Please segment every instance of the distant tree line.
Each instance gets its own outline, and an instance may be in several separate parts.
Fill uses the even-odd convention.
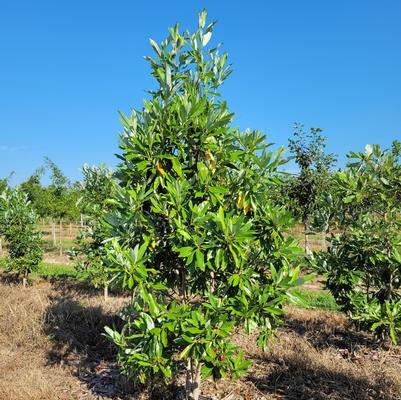
[[[59,221],[72,222],[78,221],[83,210],[82,206],[78,201],[83,194],[83,186],[79,181],[71,182],[57,165],[50,159],[46,157],[43,165],[39,167],[33,172],[31,176],[19,185],[21,191],[26,194],[32,208],[40,219],[51,219]],[[0,178],[0,193],[10,186],[10,180],[12,175],[5,178]],[[49,175],[50,181],[47,185],[43,183],[43,179],[47,172]]]

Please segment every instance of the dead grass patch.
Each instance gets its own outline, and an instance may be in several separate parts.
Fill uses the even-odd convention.
[[[166,387],[159,385],[131,388],[131,394],[122,394],[129,387],[119,375],[114,359],[115,351],[102,335],[104,325],[119,325],[118,312],[128,300],[124,297],[111,297],[106,304],[100,293],[84,284],[68,280],[36,280],[32,286],[25,289],[15,282],[2,279],[0,283],[0,388],[0,400],[141,399],[179,399],[179,384]],[[224,380],[216,384],[209,381],[203,384],[203,398],[233,400],[277,399],[296,400],[401,400],[401,355],[399,349],[384,351],[379,348],[370,335],[355,331],[341,314],[327,311],[305,310],[290,307],[287,311],[286,321],[266,354],[256,347],[254,338],[239,334],[234,338],[254,361],[248,375],[239,381]]]

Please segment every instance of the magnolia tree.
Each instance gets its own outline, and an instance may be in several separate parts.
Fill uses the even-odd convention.
[[[124,131],[121,137],[121,162],[117,173],[122,187],[116,199],[118,210],[107,218],[113,237],[109,257],[112,270],[126,288],[132,291],[132,303],[125,315],[125,326],[121,332],[106,328],[108,337],[119,347],[119,362],[124,373],[142,382],[162,377],[167,381],[186,371],[186,398],[199,399],[201,378],[237,377],[244,374],[250,362],[238,346],[231,341],[236,328],[243,327],[246,333],[257,332],[257,343],[265,349],[275,327],[280,321],[291,288],[303,282],[298,276],[299,267],[294,267],[302,253],[294,239],[283,232],[293,223],[289,213],[269,202],[269,188],[277,179],[277,167],[284,162],[281,148],[275,153],[271,151],[262,134],[256,131],[242,133],[230,126],[233,117],[219,93],[219,88],[231,72],[226,54],[208,46],[215,23],[206,25],[206,11],[199,15],[198,28],[195,33],[180,33],[177,25],[169,30],[169,37],[159,44],[151,40],[155,56],[147,58],[157,85],[141,111],[133,111],[130,116],[121,115]]]
[[[331,245],[328,254],[320,259],[322,268],[327,275],[327,285],[343,309],[363,328],[374,331],[381,340],[391,339],[396,344],[401,330],[401,195],[401,143],[394,142],[391,150],[383,150],[378,145],[366,147],[365,153],[351,153],[347,170],[337,174],[337,196],[342,199],[341,233],[331,238]]]
[[[6,267],[8,271],[12,271],[23,276],[23,285],[26,286],[28,274],[37,269],[42,258],[41,239],[41,233],[36,229],[37,215],[34,211],[24,192],[18,188],[5,190],[0,197],[0,236],[3,236],[7,242],[9,254],[6,261]]]
[[[304,130],[302,125],[296,123],[293,138],[289,139],[289,147],[299,168],[299,174],[288,182],[284,187],[287,192],[285,199],[289,201],[290,207],[294,213],[302,222],[304,229],[304,235],[305,249],[308,250],[307,237],[307,232],[311,225],[320,230],[329,228],[327,224],[322,224],[322,219],[320,216],[322,207],[322,203],[326,204],[330,194],[332,176],[331,171],[336,161],[334,154],[326,154],[325,150],[326,146],[326,137],[322,135],[322,130],[319,128],[311,128],[308,132]]]
[[[112,279],[112,276],[106,265],[107,253],[105,245],[105,240],[110,236],[106,225],[101,223],[103,218],[111,209],[110,197],[112,196],[114,183],[113,173],[111,169],[107,168],[103,165],[98,166],[92,166],[84,165],[82,170],[84,178],[81,190],[83,194],[80,200],[81,205],[85,215],[85,226],[80,231],[76,241],[77,245],[72,248],[69,254],[72,259],[76,261],[75,267],[80,275],[87,279],[96,287],[103,287],[105,300],[108,298],[108,289]]]

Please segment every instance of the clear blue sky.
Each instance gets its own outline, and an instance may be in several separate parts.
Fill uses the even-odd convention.
[[[22,182],[48,155],[71,179],[79,179],[82,163],[97,164],[103,161],[114,167],[120,126],[117,110],[128,112],[133,107],[140,107],[146,89],[152,87],[148,66],[143,57],[151,52],[148,39],[163,40],[168,27],[179,21],[181,28],[194,28],[198,11],[206,6],[210,18],[219,20],[215,33],[215,40],[223,42],[235,70],[222,90],[231,108],[236,114],[235,123],[242,129],[248,127],[263,130],[273,142],[286,145],[294,122],[321,127],[328,138],[329,150],[341,154],[340,161],[344,162],[344,154],[351,149],[362,149],[366,143],[390,144],[394,138],[401,139],[401,0],[281,0],[216,1],[51,0],[0,0],[0,178],[15,170],[14,183]]]

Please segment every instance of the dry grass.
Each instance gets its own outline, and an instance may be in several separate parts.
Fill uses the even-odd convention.
[[[114,360],[114,351],[101,334],[105,324],[120,324],[116,313],[128,299],[112,297],[107,304],[98,293],[81,284],[65,280],[38,281],[26,290],[12,282],[0,282],[0,391],[0,400],[139,399],[178,399],[176,387],[137,387],[134,395],[123,395],[121,382]],[[239,334],[236,339],[254,361],[247,377],[237,382],[227,380],[217,383],[205,382],[203,388],[205,398],[232,400],[278,399],[295,400],[347,400],[394,400],[401,399],[401,355],[399,350],[385,351],[380,350],[370,336],[354,331],[340,314],[316,310],[304,310],[289,308],[284,326],[280,329],[278,337],[266,354],[261,352],[254,344],[254,339]]]
[[[34,285],[25,289],[13,282],[4,282],[4,275],[0,287],[0,372],[0,400],[98,399],[89,389],[84,377],[88,377],[88,372],[113,354],[111,347],[101,336],[104,324],[114,324],[115,312],[121,308],[124,298],[112,298],[106,305],[100,296],[81,285],[77,286],[67,282],[57,282],[35,281]]]

